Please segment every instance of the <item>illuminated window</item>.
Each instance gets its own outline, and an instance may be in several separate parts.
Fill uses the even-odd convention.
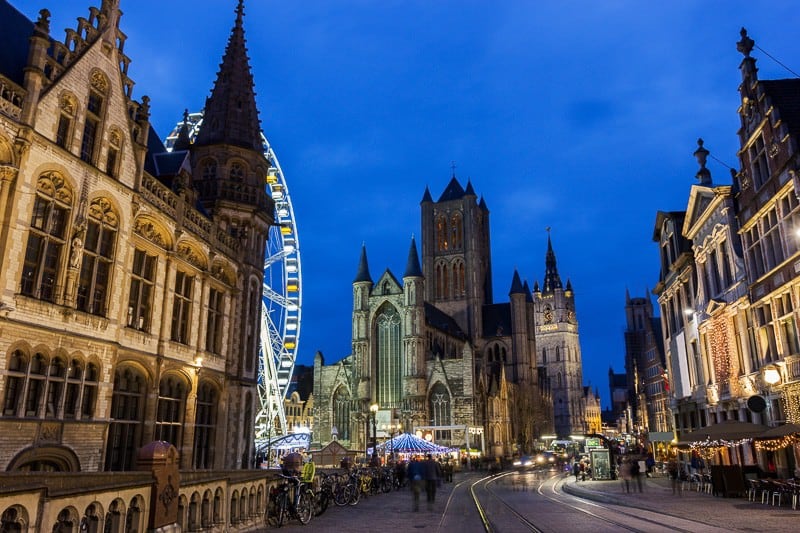
[[[436,220],[436,235],[437,251],[444,251],[448,250],[448,236],[447,219],[443,216],[439,216]]]

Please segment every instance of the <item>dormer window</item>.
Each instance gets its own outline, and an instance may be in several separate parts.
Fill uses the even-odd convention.
[[[56,135],[56,144],[62,148],[69,149],[73,128],[75,113],[75,100],[70,96],[66,95],[62,97],[59,107],[60,107],[60,112]]]
[[[87,102],[86,113],[80,152],[80,159],[88,163],[94,163],[96,155],[96,143],[98,135],[101,131],[102,119],[108,85],[108,83],[104,75],[98,71],[92,72],[91,86]]]
[[[118,177],[119,162],[121,147],[121,135],[117,130],[112,131],[109,139],[109,143],[106,162],[106,173],[112,177]]]

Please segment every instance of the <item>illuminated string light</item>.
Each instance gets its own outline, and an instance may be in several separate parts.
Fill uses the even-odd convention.
[[[711,319],[711,324],[708,333],[713,364],[717,383],[722,383],[726,382],[730,379],[731,371],[728,326],[724,315],[720,315]]]
[[[762,450],[772,452],[780,450],[796,444],[800,443],[800,436],[793,434],[774,439],[758,440],[754,442],[755,448],[758,450]]]

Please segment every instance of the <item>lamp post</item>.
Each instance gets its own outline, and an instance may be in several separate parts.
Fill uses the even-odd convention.
[[[376,417],[379,407],[377,403],[372,403],[369,408],[371,414],[372,426],[372,437],[373,457],[373,461],[377,457],[376,453],[377,451],[376,425]]]
[[[781,380],[780,371],[776,365],[769,365],[763,369],[763,379],[767,386],[768,390],[767,401],[767,405],[769,416],[769,426],[771,427],[775,425],[775,415],[772,408],[772,399],[771,397],[774,385],[778,384]]]

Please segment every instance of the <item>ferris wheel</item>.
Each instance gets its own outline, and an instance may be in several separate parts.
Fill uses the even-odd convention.
[[[284,410],[284,402],[294,369],[300,332],[302,293],[302,283],[298,233],[293,207],[284,175],[276,155],[262,131],[261,138],[264,149],[264,155],[270,164],[265,186],[275,205],[274,224],[270,227],[265,249],[263,277],[258,387],[260,406],[255,422],[256,428],[255,435],[256,447],[261,450],[272,441],[289,433]],[[186,114],[185,121],[189,129],[189,137],[193,142],[202,123],[203,112]],[[165,145],[170,152],[184,123],[181,119],[165,141]]]

